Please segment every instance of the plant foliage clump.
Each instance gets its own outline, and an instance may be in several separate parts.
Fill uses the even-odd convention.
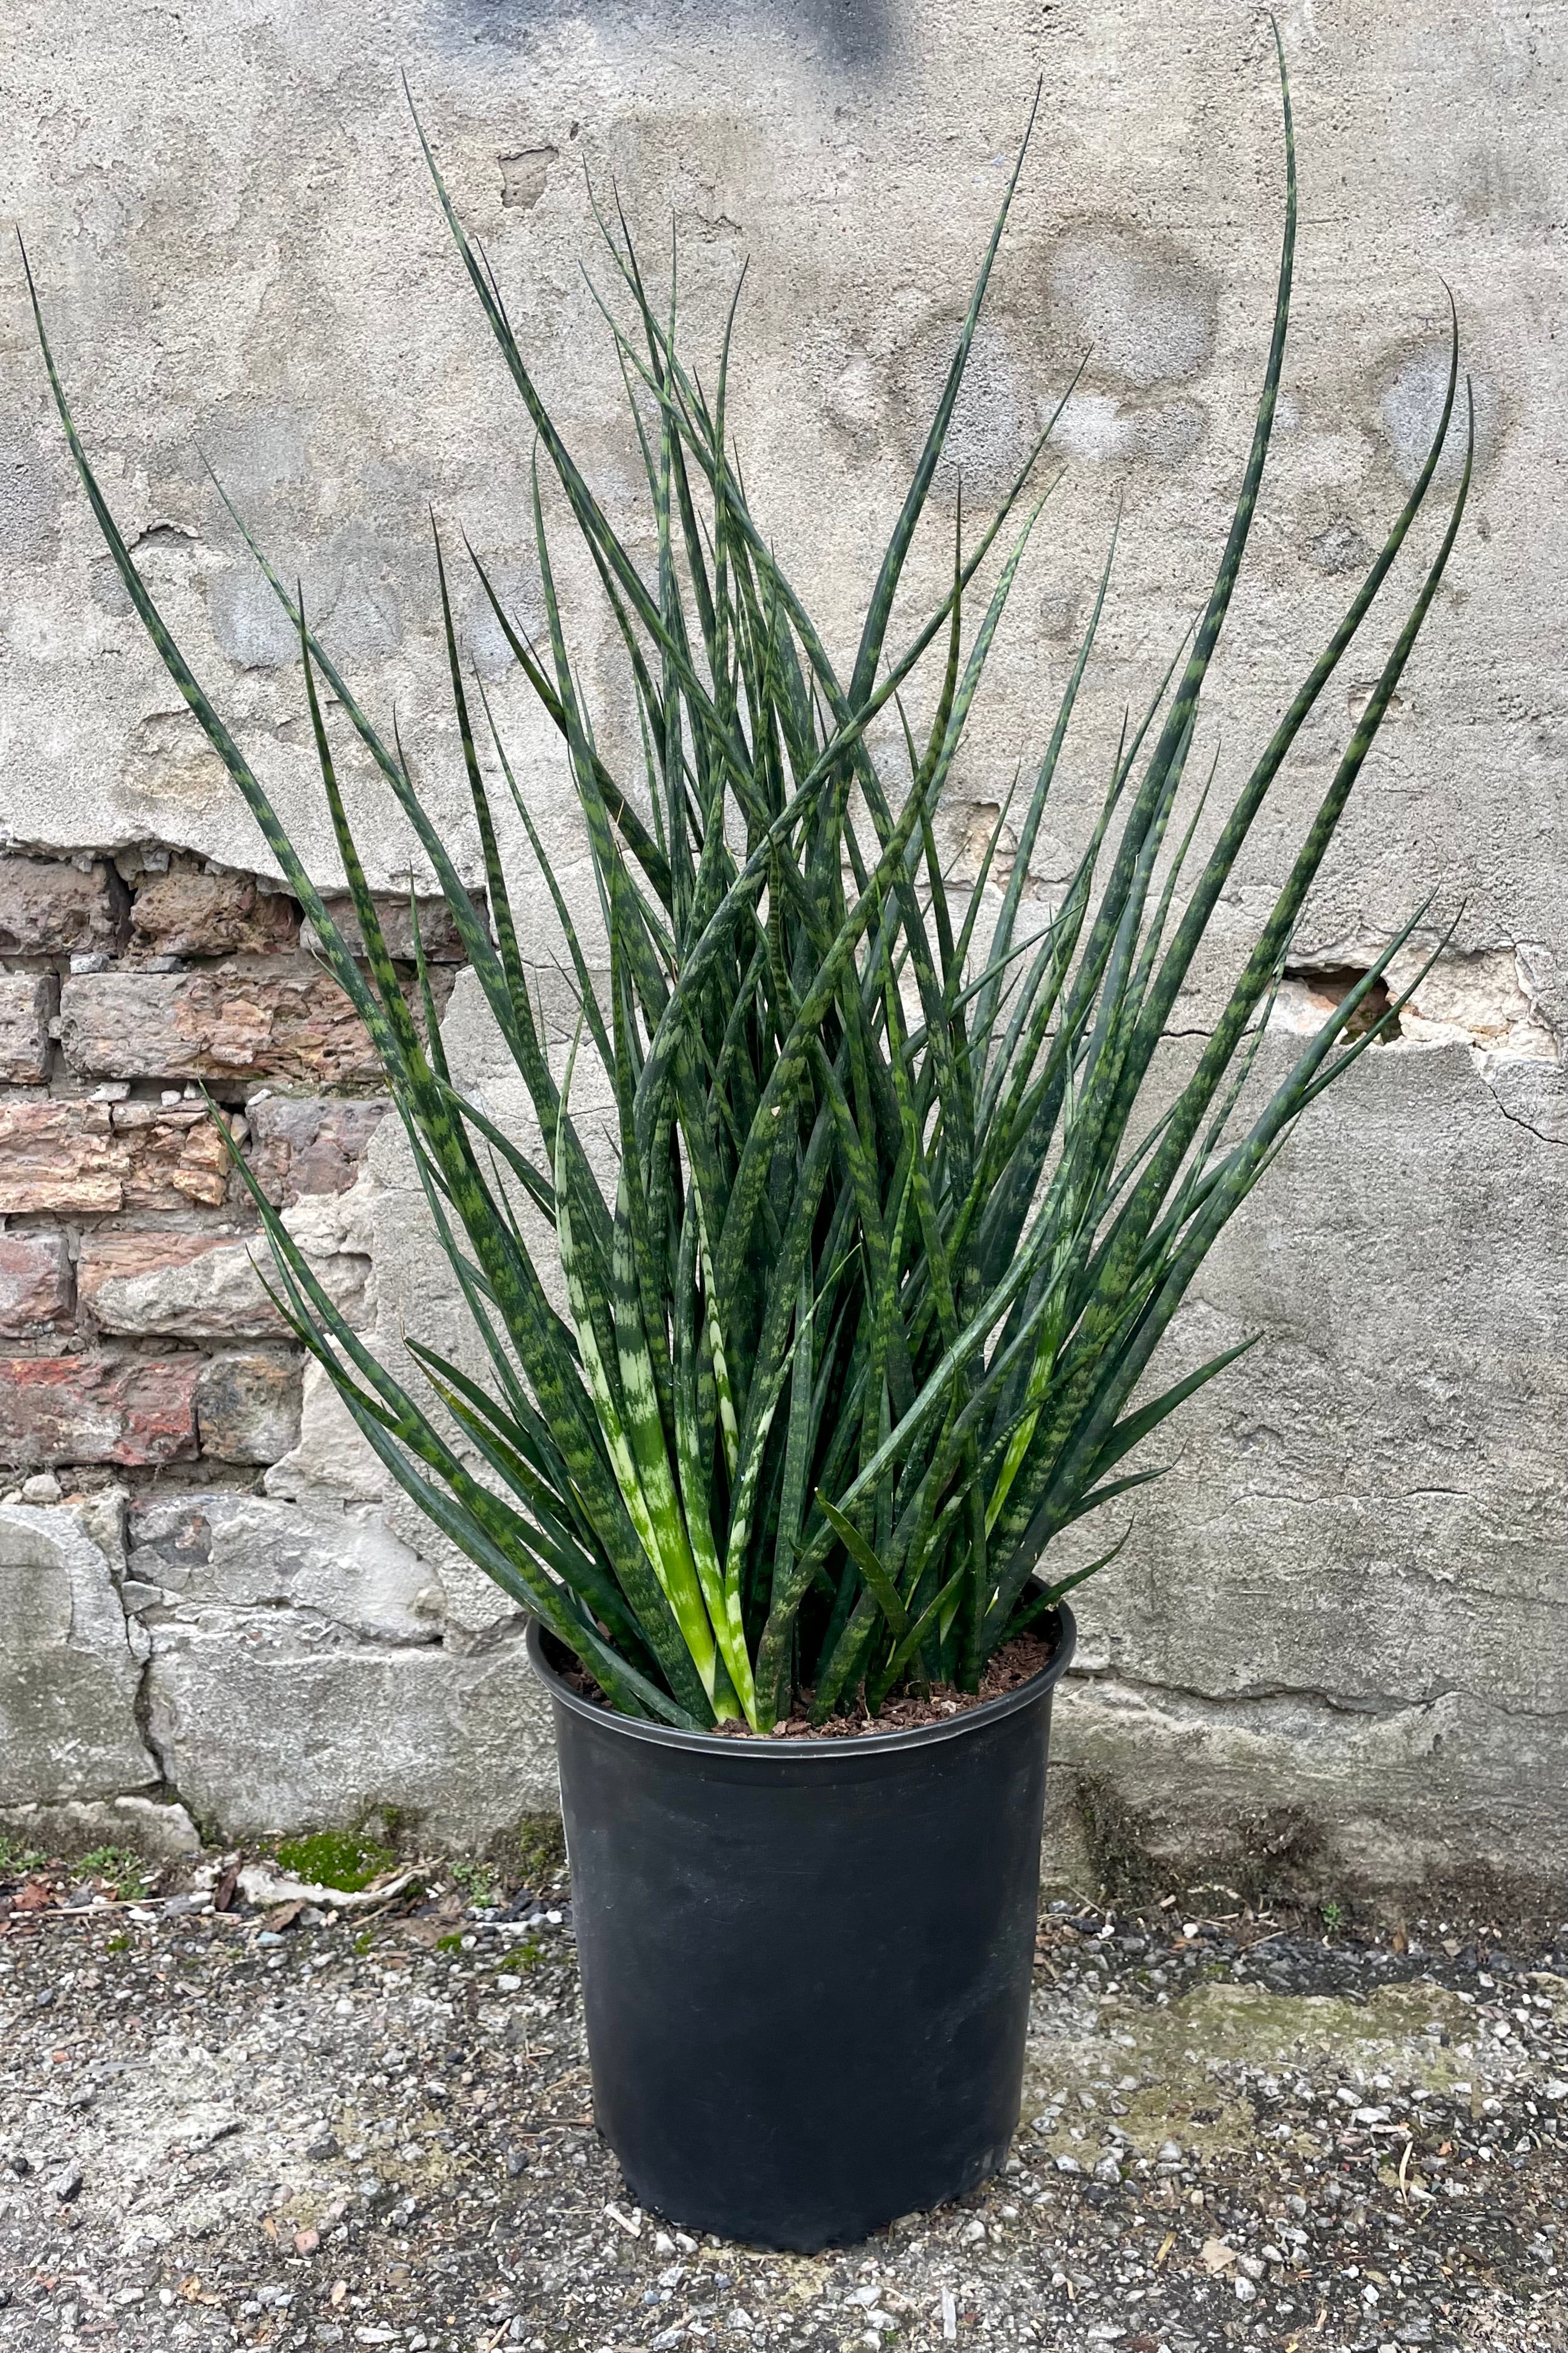
[[[373,723],[283,581],[250,542],[296,628],[320,771],[364,947],[360,962],[333,925],[250,765],[184,661],[136,573],[49,372],[74,455],[126,589],[254,816],[379,1052],[476,1345],[461,1365],[409,1337],[416,1374],[400,1380],[346,1324],[259,1193],[282,1308],[384,1463],[440,1529],[574,1654],[616,1709],[688,1729],[738,1719],[764,1733],[805,1697],[815,1716],[943,1681],[973,1692],[989,1657],[1078,1581],[1040,1569],[1063,1529],[1154,1474],[1126,1459],[1236,1348],[1149,1398],[1140,1385],[1204,1257],[1309,1105],[1398,1015],[1358,1020],[1404,932],[1268,1090],[1244,1091],[1296,922],[1437,587],[1463,509],[1469,462],[1440,543],[1249,956],[1175,1102],[1149,1110],[1150,1067],[1237,858],[1296,736],[1368,612],[1424,501],[1455,406],[1458,358],[1426,464],[1365,578],[1199,855],[1205,784],[1187,779],[1203,694],[1258,503],[1285,351],[1298,201],[1286,90],[1287,204],[1277,303],[1255,430],[1211,594],[1155,696],[1123,726],[1086,851],[1048,918],[1026,930],[1022,891],[1108,591],[1110,562],[1036,775],[1020,796],[1010,877],[992,885],[1000,818],[973,884],[956,891],[940,865],[936,819],[1043,497],[1030,489],[1045,440],[972,544],[955,531],[949,590],[916,626],[894,628],[895,601],[943,448],[1012,195],[1004,203],[845,677],[752,512],[726,429],[729,328],[709,398],[678,348],[675,305],[652,299],[623,218],[601,219],[627,324],[604,306],[639,445],[658,556],[647,576],[579,470],[533,380],[496,286],[424,148],[461,261],[538,436],[531,500],[548,642],[532,642],[468,551],[510,653],[561,737],[591,849],[602,933],[579,937],[480,685],[465,674],[439,541],[436,552],[453,702],[487,881],[482,913],[416,791],[399,741]],[[452,1082],[419,956],[424,1027],[406,1003],[343,811],[321,681],[366,747],[438,878],[491,1015],[528,1087],[540,1142],[507,1133]],[[643,766],[618,776],[602,755],[557,599],[547,516],[558,497],[592,558],[624,652]],[[493,810],[513,805],[561,915],[581,1009],[563,1071],[552,1064],[517,935]],[[597,1057],[613,1092],[619,1162],[612,1197],[596,1183],[571,1104],[579,1057]],[[901,720],[908,776],[881,774],[867,735],[880,712]],[[568,1312],[552,1303],[552,1241]]]

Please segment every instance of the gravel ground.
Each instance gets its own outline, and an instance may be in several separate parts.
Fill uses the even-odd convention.
[[[630,2205],[614,2159],[594,2136],[566,1884],[559,1876],[478,1906],[440,1867],[342,1917],[295,1902],[243,1903],[230,1858],[212,1859],[179,1894],[112,1904],[103,1883],[0,1868],[0,2349],[40,2353],[86,2338],[119,2348],[374,2347],[458,2353],[518,2345],[531,2353],[734,2353],[1014,2341],[1059,2353],[1201,2353],[1227,2343],[1304,2353],[1424,2345],[1487,2353],[1568,2347],[1563,2244],[1568,2208],[1568,1928],[1472,1940],[1435,1920],[1385,1942],[1346,1931],[1327,1939],[1250,1913],[1194,1920],[1170,1899],[1142,1919],[1055,1908],[1042,1918],[1024,2123],[1004,2176],[955,2208],[903,2219],[868,2242],[806,2259],[693,2239]]]

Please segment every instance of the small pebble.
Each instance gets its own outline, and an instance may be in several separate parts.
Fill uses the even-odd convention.
[[[585,2349],[674,2353],[850,2353],[1016,2345],[1019,2353],[1221,2353],[1300,2343],[1300,2353],[1545,2347],[1568,2261],[1562,2202],[1568,2024],[1554,1980],[1568,1975],[1568,1936],[1515,1944],[1512,1970],[1428,1922],[1423,1957],[1347,1932],[1272,1931],[1251,1955],[1239,1913],[1181,1947],[1170,1918],[1131,1919],[1043,1915],[1026,2128],[996,2179],[946,2211],[903,2219],[868,2242],[782,2266],[644,2215],[638,2237],[603,2220],[636,2200],[594,2127],[571,1941],[550,1931],[526,2003],[495,2001],[502,1929],[479,1918],[469,1958],[419,1945],[398,1923],[299,1922],[282,1947],[258,1952],[254,1913],[208,1916],[203,1894],[247,1856],[170,1871],[198,1902],[60,1916],[69,1873],[0,1873],[5,1893],[47,1896],[36,1926],[16,1916],[0,1944],[0,2015],[11,2021],[0,2153],[0,2268],[12,2282],[11,2333],[36,2252],[54,2282],[16,2353],[125,2338],[203,2353],[221,2337],[295,2353],[547,2351],[578,2329]],[[1374,2042],[1268,2041],[1280,1975],[1296,1997],[1336,1997],[1330,2019],[1396,1999]],[[95,2192],[85,2211],[50,2191],[72,2153]],[[1231,1989],[1229,1958],[1270,1979],[1267,1994]],[[1471,2263],[1474,2249],[1495,2251],[1483,2288]],[[325,2118],[359,2136],[345,2152]]]

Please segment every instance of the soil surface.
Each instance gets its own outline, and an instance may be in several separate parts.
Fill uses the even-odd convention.
[[[1230,2346],[1331,2353],[1433,2346],[1452,2353],[1530,2353],[1568,2346],[1568,1927],[1480,1937],[1433,1918],[1391,1938],[1320,1934],[1251,1913],[1184,1918],[1180,1895],[1135,1918],[1059,1905],[1042,1917],[1024,2119],[1005,2174],[955,2208],[904,2218],[866,2243],[800,2258],[696,2239],[634,2204],[594,2127],[566,1883],[534,1873],[531,1888],[486,1887],[472,1867],[426,1865],[413,1884],[389,1876],[340,1916],[311,1902],[243,1903],[232,1858],[212,1858],[173,1895],[110,1905],[103,1883],[42,1870],[0,1882],[0,2348],[18,2353],[77,2347],[486,2353],[727,2353],[1037,2346],[1046,2353],[1208,2353]]]
[[[773,1725],[766,1735],[754,1735],[744,1722],[730,1722],[710,1728],[712,1736],[748,1740],[756,1738],[835,1740],[921,1727],[945,1721],[1016,1689],[1044,1671],[1054,1654],[1054,1637],[1028,1630],[1002,1646],[987,1660],[976,1693],[963,1693],[952,1685],[938,1684],[922,1693],[902,1692],[889,1699],[873,1717],[861,1696],[854,1711],[835,1715],[820,1724],[810,1721],[810,1691],[801,1694],[790,1716]],[[551,1662],[574,1691],[607,1710],[610,1703],[587,1672],[575,1662],[566,1664],[564,1652]]]

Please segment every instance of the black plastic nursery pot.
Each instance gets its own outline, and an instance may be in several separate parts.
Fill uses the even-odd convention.
[[[1073,1654],[1075,1622],[1059,1606],[1049,1663],[1026,1684],[937,1724],[845,1738],[771,1740],[684,1733],[622,1716],[580,1695],[561,1678],[566,1654],[533,1623],[528,1651],[552,1696],[596,2121],[638,2202],[690,2229],[768,2246],[805,2251],[860,2238],[896,2217],[953,2200],[999,2168],[1017,2124],[1038,1894],[1043,1806],[1052,1692]]]

